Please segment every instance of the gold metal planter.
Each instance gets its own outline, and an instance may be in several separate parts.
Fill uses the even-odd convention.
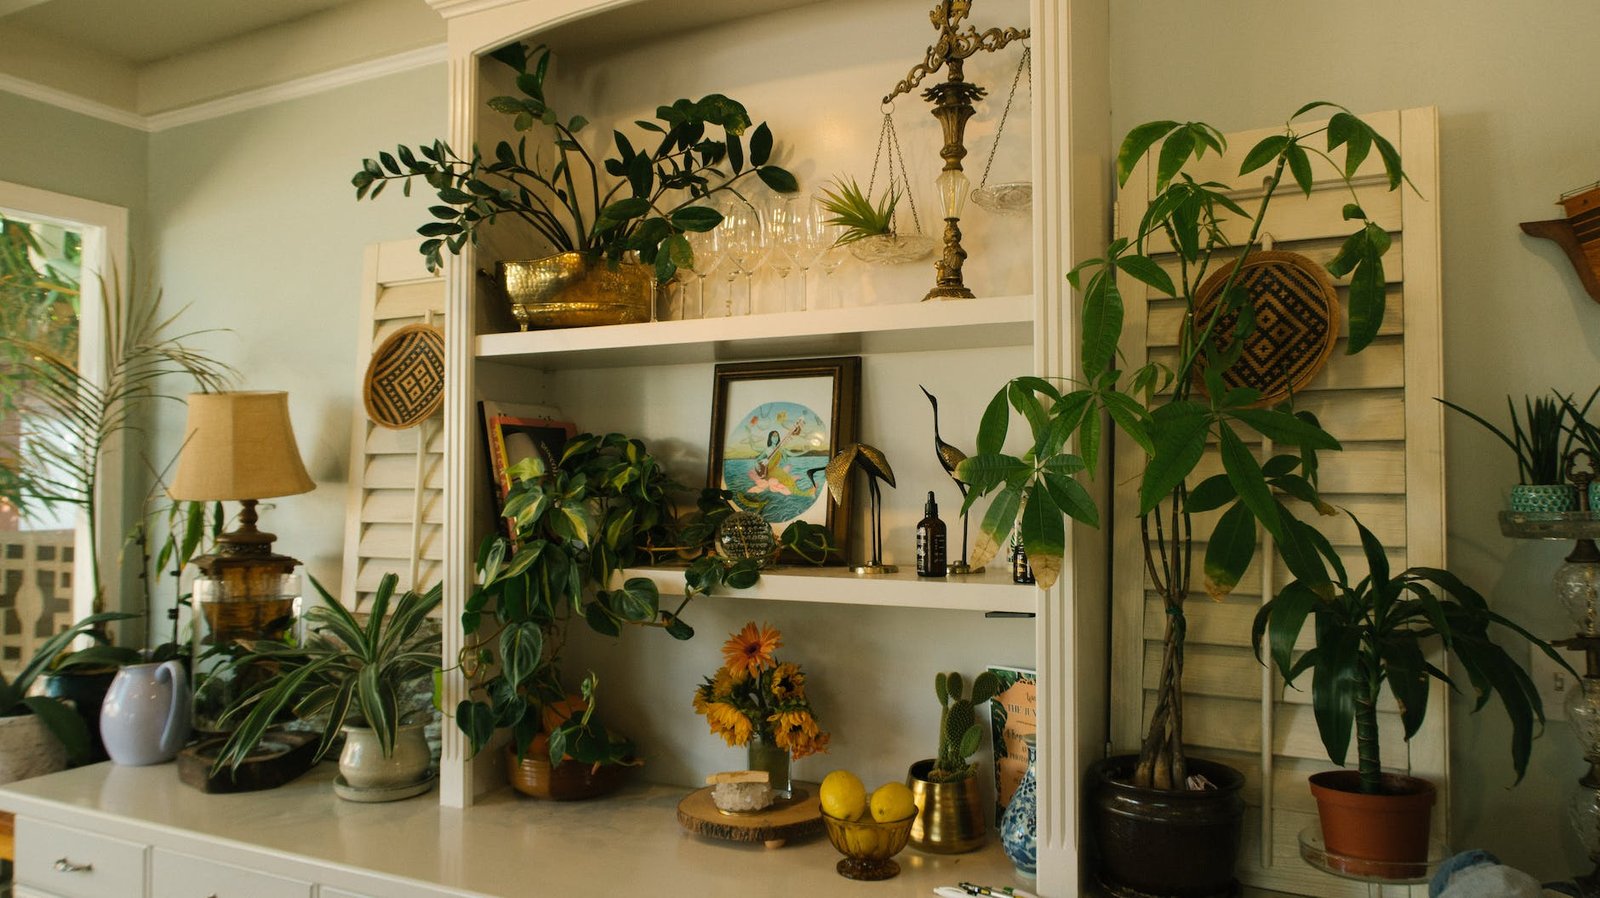
[[[632,261],[612,264],[604,260],[593,260],[580,253],[568,252],[536,260],[505,261],[496,264],[496,276],[521,330],[623,324],[649,321],[655,286],[654,268]]]
[[[944,783],[929,782],[926,778],[933,765],[932,758],[911,764],[906,783],[911,788],[915,804],[920,812],[913,823],[910,835],[910,844],[921,851],[940,854],[957,854],[975,850],[985,844],[987,833],[984,809],[977,777],[972,776],[960,781]]]

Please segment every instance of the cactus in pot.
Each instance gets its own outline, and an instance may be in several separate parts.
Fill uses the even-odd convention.
[[[992,672],[984,671],[973,679],[971,697],[964,697],[965,680],[959,672],[939,673],[935,675],[935,691],[941,705],[938,753],[927,778],[931,782],[952,782],[968,778],[974,773],[975,765],[968,760],[980,747],[982,730],[977,721],[976,707],[990,700],[998,691],[998,680]]]

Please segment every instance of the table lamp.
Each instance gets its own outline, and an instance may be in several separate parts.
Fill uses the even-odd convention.
[[[304,493],[315,488],[300,458],[288,412],[286,392],[224,392],[190,394],[185,438],[170,496],[182,501],[239,501],[243,505],[237,529],[219,536],[216,553],[195,559],[195,564],[208,583],[196,585],[195,592],[212,630],[212,639],[259,638],[282,632],[288,621],[288,610],[299,591],[294,569],[300,561],[272,552],[275,535],[257,529],[256,503],[261,499]]]

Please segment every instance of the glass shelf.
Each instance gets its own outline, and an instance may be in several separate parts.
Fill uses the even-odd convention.
[[[1513,538],[1526,539],[1558,539],[1565,540],[1588,539],[1600,539],[1600,518],[1592,512],[1525,512],[1503,511],[1498,514],[1502,535]]]
[[[1300,856],[1312,867],[1335,876],[1374,885],[1405,885],[1426,883],[1447,855],[1447,850],[1442,839],[1430,836],[1427,860],[1410,862],[1388,862],[1354,858],[1333,852],[1326,848],[1319,821],[1306,827],[1298,834]]]

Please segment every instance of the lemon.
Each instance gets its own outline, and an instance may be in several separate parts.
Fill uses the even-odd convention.
[[[913,792],[901,782],[889,782],[876,789],[872,794],[870,800],[870,808],[873,819],[879,822],[884,822],[901,820],[911,815],[915,810]]]
[[[827,775],[821,783],[819,795],[822,810],[831,817],[852,821],[859,820],[866,811],[867,797],[865,788],[859,779],[847,770],[835,770]]]

